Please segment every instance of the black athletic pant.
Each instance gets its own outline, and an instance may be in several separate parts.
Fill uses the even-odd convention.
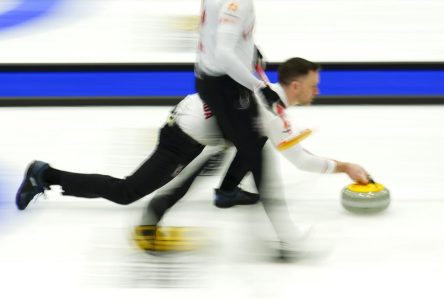
[[[208,105],[215,116],[219,127],[225,138],[231,141],[237,149],[240,161],[246,164],[247,169],[252,172],[257,189],[259,192],[262,178],[262,144],[258,121],[258,107],[252,91],[244,87],[228,76],[215,77],[203,75],[199,75],[196,79],[196,88],[202,100]]]
[[[105,198],[113,202],[124,205],[129,204],[151,193],[164,185],[174,178],[178,173],[196,157],[200,154],[204,147],[183,132],[176,124],[171,125],[165,125],[161,130],[157,147],[153,154],[131,175],[124,179],[120,179],[105,175],[95,174],[81,174],[62,171],[52,169],[56,172],[59,172],[59,182],[48,180],[49,184],[59,184],[64,190],[63,194],[68,195],[87,198],[93,198],[100,197]]]
[[[198,168],[187,178],[179,184],[168,188],[160,193],[155,195],[150,201],[146,209],[146,212],[150,219],[144,220],[144,221],[149,223],[142,225],[157,225],[161,220],[167,211],[181,199],[188,191],[192,185],[195,181],[196,177],[200,175],[202,171],[205,167],[208,161],[206,161]],[[212,159],[210,157],[208,160]]]
[[[146,225],[156,225],[163,217],[167,210],[177,203],[188,191],[195,181],[196,177],[200,175],[202,171],[208,164],[210,160],[220,155],[219,152],[213,156],[209,157],[207,161],[203,161],[200,167],[195,170],[189,177],[185,179],[178,185],[169,188],[161,193],[154,196],[147,207],[147,213],[150,217],[149,224],[143,224]],[[222,182],[221,188],[230,191],[237,187],[249,171],[246,165],[242,160],[238,152],[237,152]],[[263,146],[268,139],[264,137],[261,140]]]
[[[226,173],[220,187],[221,189],[229,192],[239,185],[242,180],[248,172],[248,167],[242,159],[238,151],[237,152]],[[263,136],[260,141],[262,148],[266,142],[268,138]]]

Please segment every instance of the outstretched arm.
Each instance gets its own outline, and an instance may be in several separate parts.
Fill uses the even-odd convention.
[[[364,184],[368,184],[369,182],[369,175],[363,167],[354,163],[342,162],[337,161],[336,164],[336,168],[335,172],[338,173],[345,173],[354,181],[358,183]]]
[[[358,183],[365,184],[369,184],[369,175],[362,166],[351,163],[338,161],[317,156],[304,149],[299,142],[304,138],[304,131],[297,131],[291,134],[284,130],[282,122],[275,117],[274,119],[269,119],[265,128],[268,128],[268,136],[272,142],[279,151],[285,157],[293,164],[302,170],[310,172],[323,173],[345,173],[354,181]]]

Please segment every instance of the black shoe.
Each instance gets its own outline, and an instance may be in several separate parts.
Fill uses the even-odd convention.
[[[33,161],[28,167],[24,178],[17,192],[16,197],[16,205],[19,210],[24,210],[35,196],[44,192],[45,189],[49,189],[49,185],[43,181],[43,172],[49,168],[49,164],[39,161]]]
[[[256,204],[259,200],[259,194],[247,192],[237,187],[231,192],[227,192],[220,189],[215,189],[215,196],[214,205],[219,208],[228,208],[237,205],[249,205]]]

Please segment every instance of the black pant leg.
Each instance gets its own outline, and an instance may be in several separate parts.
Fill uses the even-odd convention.
[[[248,167],[239,154],[239,152],[237,152],[228,169],[225,175],[221,184],[220,188],[225,191],[231,191],[238,186],[245,176],[249,171]],[[266,142],[268,137],[263,137],[261,140],[263,146]]]
[[[258,109],[256,101],[252,92],[237,83],[227,76],[221,77],[205,77],[202,79],[196,78],[196,87],[202,100],[210,107],[224,136],[234,144],[238,151],[239,157],[253,174],[257,189],[260,190],[260,186],[262,178],[262,146],[260,129],[258,125]]]
[[[199,175],[206,164],[203,164],[184,181],[180,183],[180,185],[175,186],[156,195],[152,198],[147,207],[147,213],[150,217],[149,224],[143,224],[146,225],[156,225],[163,217],[165,213],[181,199],[188,191],[198,175]]]
[[[221,151],[201,159],[201,157],[196,158],[200,160],[194,171],[187,175],[181,174],[181,178],[177,178],[178,182],[171,182],[163,189],[155,194],[147,206],[144,217],[144,225],[156,225],[163,217],[165,213],[181,199],[183,198],[199,175],[207,176],[209,173],[201,173],[208,168],[215,168],[214,164],[220,163],[220,161],[215,163],[214,160],[220,160],[225,153]]]
[[[187,136],[177,127],[164,126],[161,131],[159,138],[159,143],[153,154],[131,175],[124,179],[120,179],[105,175],[97,174],[81,174],[62,171],[60,184],[64,190],[64,194],[80,197],[91,198],[102,197],[119,204],[129,204],[151,193],[164,185],[172,179],[192,160],[203,150],[203,146],[192,140]]]

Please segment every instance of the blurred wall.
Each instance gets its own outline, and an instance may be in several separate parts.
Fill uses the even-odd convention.
[[[0,63],[89,62],[93,63],[130,62],[193,62],[197,23],[201,0],[1,0],[0,5]],[[293,56],[299,56],[322,62],[407,62],[444,61],[444,24],[442,17],[444,1],[438,0],[255,0],[257,16],[256,39],[270,61],[279,62]]]
[[[140,104],[174,103],[187,94],[194,92],[193,69],[200,5],[200,1],[194,0],[4,0],[0,2],[0,105],[13,105],[19,100],[49,100],[46,104],[68,103],[67,98],[75,105],[79,99],[88,101],[82,103],[125,104],[124,99]],[[408,103],[441,103],[444,93],[444,25],[442,19],[444,1],[438,0],[413,1],[408,0],[255,0],[257,15],[256,40],[269,62],[278,63],[297,55],[323,64],[320,103],[335,103],[344,98],[346,103],[356,103],[357,98],[374,104],[377,98],[383,103],[402,103],[408,97]],[[276,65],[271,65],[269,75],[274,79]]]

